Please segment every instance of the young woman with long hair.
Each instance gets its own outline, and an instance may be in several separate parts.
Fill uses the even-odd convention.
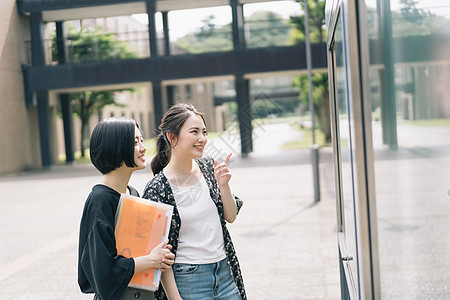
[[[179,103],[171,107],[164,116],[159,127],[159,134],[157,138],[157,152],[151,163],[152,170],[155,175],[145,188],[143,198],[174,205],[174,209],[169,238],[175,258],[174,266],[162,275],[162,283],[164,290],[160,288],[156,293],[157,299],[209,300],[213,299],[234,300],[247,300],[240,268],[226,223],[234,221],[243,202],[232,194],[229,184],[231,173],[227,165],[231,152],[224,162],[218,163],[210,157],[202,156],[207,140],[206,124],[203,114],[199,112],[190,104]]]

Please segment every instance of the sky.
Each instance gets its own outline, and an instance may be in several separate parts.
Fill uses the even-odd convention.
[[[217,7],[175,11],[169,12],[168,16],[169,20],[170,36],[171,40],[181,37],[201,27],[203,20],[210,15],[214,15],[215,19],[214,23],[219,26],[231,23],[231,9],[228,5],[221,7]],[[248,4],[244,5],[244,17],[246,18],[251,16],[255,12],[261,10],[268,10],[282,15],[282,17],[287,19],[291,15],[298,15],[301,11],[300,5],[294,1],[275,1],[271,2]],[[132,17],[145,24],[147,24],[147,14],[140,14],[138,15],[133,15]],[[156,17],[157,29],[158,31],[162,31],[162,26],[161,15],[159,12]]]

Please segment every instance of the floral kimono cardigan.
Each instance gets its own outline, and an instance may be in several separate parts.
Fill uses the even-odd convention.
[[[243,300],[247,299],[244,287],[243,280],[239,264],[229,232],[226,226],[226,222],[224,218],[224,211],[218,184],[214,177],[213,159],[209,157],[204,157],[200,159],[195,159],[198,164],[209,187],[211,197],[217,207],[222,227],[225,249],[233,277],[237,287]],[[142,197],[153,201],[165,203],[174,206],[173,215],[169,235],[169,243],[173,246],[172,251],[176,256],[181,220],[176,205],[172,190],[168,181],[163,172],[159,172],[146,186]],[[160,300],[167,299],[167,298],[161,285],[155,295],[156,299]],[[238,212],[244,203],[235,196]]]

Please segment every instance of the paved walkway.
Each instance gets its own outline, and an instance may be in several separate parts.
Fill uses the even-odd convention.
[[[293,131],[285,124],[270,125],[265,124],[254,141],[254,151],[248,158],[242,159],[237,153],[232,156],[231,167],[233,174],[231,183],[233,192],[246,202],[236,222],[229,226],[241,265],[249,299],[340,299],[336,233],[336,215],[332,189],[333,185],[330,149],[321,149],[321,202],[314,204],[312,170],[309,161],[309,150],[279,151],[279,145],[285,142],[300,137],[300,133]],[[92,299],[92,295],[84,295],[79,291],[76,280],[77,240],[79,222],[84,202],[92,186],[101,180],[99,173],[90,165],[72,165],[68,166],[56,166],[44,171],[14,175],[0,178],[0,188],[2,192],[0,216],[0,299]],[[148,169],[134,173],[130,183],[141,191],[151,176]]]

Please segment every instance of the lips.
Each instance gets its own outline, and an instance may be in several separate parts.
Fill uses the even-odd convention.
[[[204,148],[204,146],[202,145],[196,145],[193,147],[197,149],[197,150],[202,152]]]

